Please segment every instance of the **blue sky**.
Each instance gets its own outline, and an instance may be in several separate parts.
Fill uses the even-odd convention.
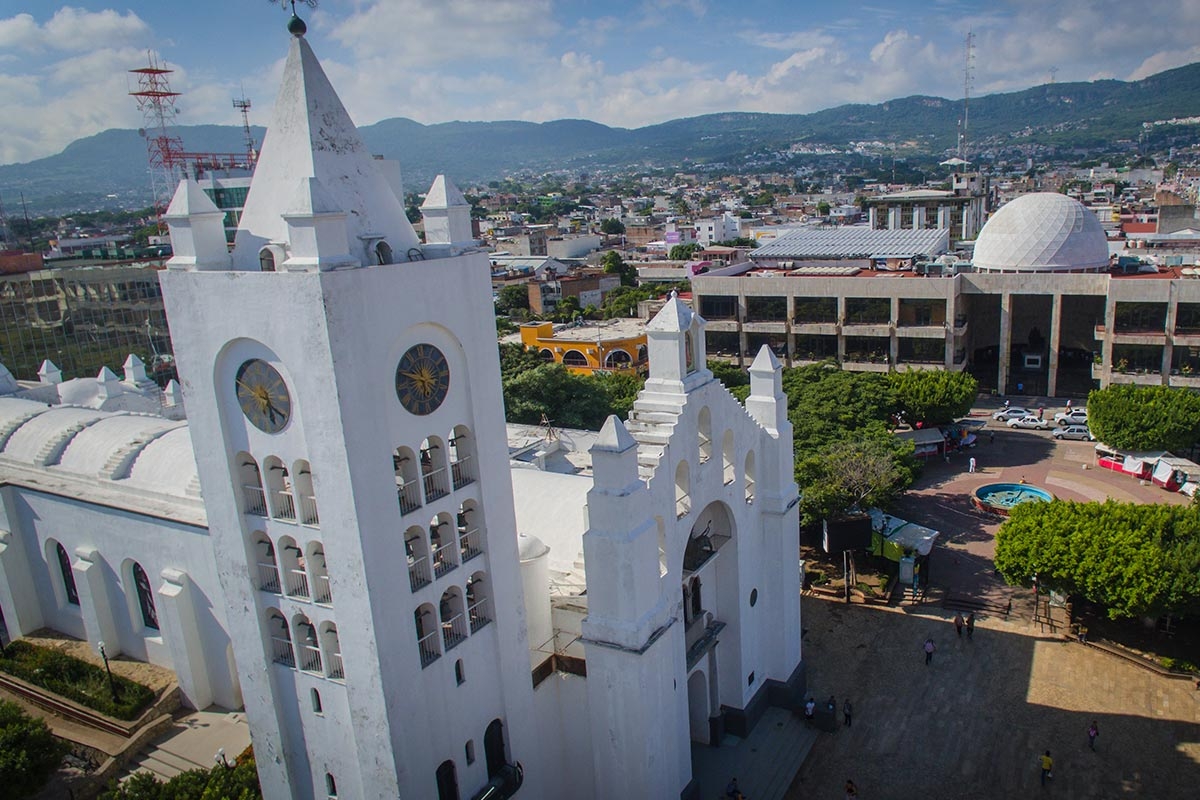
[[[1055,80],[1133,79],[1200,59],[1200,3],[1193,0],[869,0],[864,4],[801,0],[375,0],[321,0],[318,9],[302,9],[314,49],[359,125],[401,115],[426,123],[455,120],[586,118],[627,128],[717,111],[807,112],[851,102],[875,102],[916,93],[961,98],[963,90],[964,36],[975,31],[974,95],[1018,89]],[[146,64],[148,50],[175,70],[172,88],[181,92],[179,123],[239,123],[230,101],[243,90],[252,101],[251,122],[267,124],[286,48],[285,11],[266,0],[0,0],[0,163],[21,162],[56,153],[75,139],[114,127],[138,128],[141,119],[130,97],[126,70]]]

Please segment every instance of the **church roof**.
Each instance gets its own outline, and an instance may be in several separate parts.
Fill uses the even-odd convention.
[[[399,199],[365,145],[305,38],[293,36],[273,116],[267,131],[235,239],[234,269],[258,271],[259,250],[266,244],[287,242],[287,225],[281,214],[292,206],[297,195],[299,178],[315,178],[318,186],[311,203],[322,211],[336,210],[346,213],[347,235],[352,248],[362,239],[383,237],[396,254],[420,245]]]
[[[442,209],[457,206],[469,206],[468,202],[456,185],[443,174],[439,174],[435,178],[422,204],[421,209]]]

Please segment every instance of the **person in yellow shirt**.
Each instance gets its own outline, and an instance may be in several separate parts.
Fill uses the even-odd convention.
[[[1046,750],[1044,754],[1040,757],[1041,773],[1041,782],[1043,786],[1047,779],[1052,779],[1052,768],[1053,762],[1050,751]]]

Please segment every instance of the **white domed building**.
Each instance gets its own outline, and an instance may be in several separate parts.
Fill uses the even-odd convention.
[[[976,238],[969,263],[951,256],[941,216],[893,214],[887,228],[793,229],[751,253],[749,263],[692,279],[696,308],[708,321],[709,346],[717,353],[751,354],[766,343],[790,366],[835,359],[847,370],[938,369],[972,372],[984,389],[1042,404],[1045,397],[1083,397],[1092,388],[1117,382],[1200,387],[1200,270],[1149,265],[1131,272],[1114,269],[1124,242],[1109,242],[1099,217],[1083,204],[1062,194],[1043,192],[1021,195],[993,211]]]

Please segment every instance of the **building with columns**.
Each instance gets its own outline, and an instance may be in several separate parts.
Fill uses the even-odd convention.
[[[587,464],[561,473],[540,469],[510,450],[505,426],[487,254],[466,240],[455,189],[445,178],[421,243],[387,175],[370,156],[294,17],[281,89],[231,251],[227,249],[223,214],[195,181],[181,182],[167,213],[174,254],[161,281],[188,419],[28,399],[0,391],[0,617],[12,637],[47,627],[174,670],[188,705],[245,708],[265,798],[297,798],[698,797],[692,749],[749,732],[770,704],[798,707],[804,686],[799,599],[797,491],[780,362],[765,348],[751,366],[751,394],[743,406],[706,369],[705,321],[673,296],[647,328],[649,379],[626,422],[611,416],[587,452]]]
[[[833,358],[850,370],[929,369],[970,370],[984,388],[1011,395],[1082,396],[1093,387],[1124,383],[1200,387],[1200,283],[1194,270],[1163,266],[1125,274],[1113,268],[1104,231],[1094,213],[1075,200],[1052,192],[1020,196],[996,212],[979,233],[971,264],[938,254],[937,245],[925,247],[926,259],[891,260],[876,256],[785,258],[780,249],[789,245],[787,236],[752,253],[748,263],[692,278],[695,307],[708,321],[710,347],[726,356],[745,360],[765,343],[790,366]],[[898,255],[915,256],[917,244]]]

